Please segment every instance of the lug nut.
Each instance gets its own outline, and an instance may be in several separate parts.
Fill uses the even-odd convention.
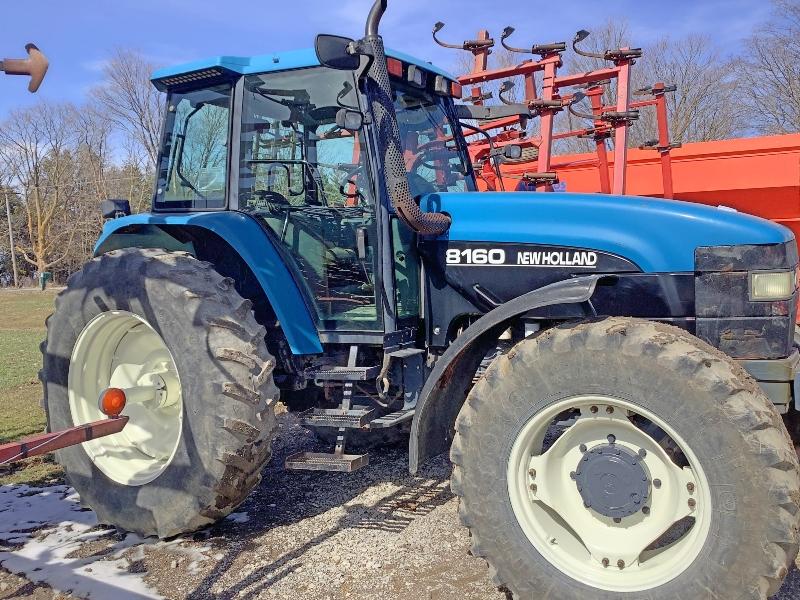
[[[624,569],[625,565],[625,564],[624,560],[620,559],[617,561],[617,565],[619,569]]]
[[[536,493],[538,488],[536,484],[532,484],[531,483],[530,488],[533,493]]]
[[[529,473],[530,477],[535,478],[536,476],[536,470],[532,468],[530,470],[529,468]]]
[[[607,406],[606,409],[606,413],[611,414],[613,414],[614,410],[615,409],[611,406]]]
[[[570,477],[573,481],[574,480],[577,478],[577,473],[575,471],[571,471],[573,472],[570,472]]]
[[[614,520],[613,521],[618,524],[621,523],[622,518],[616,517],[612,519]]]
[[[587,446],[584,444],[580,444],[579,449],[582,453],[585,453],[587,449]]]
[[[647,451],[643,448],[638,451],[638,454],[640,458],[645,458],[647,454]]]
[[[691,494],[694,492],[695,488],[695,484],[691,482],[688,482],[686,488],[687,486],[687,491]]]
[[[603,567],[608,567],[610,562],[608,558],[604,558],[603,557],[602,562]]]
[[[642,508],[642,513],[646,515],[649,515],[650,513],[650,508],[647,506],[646,506]]]
[[[614,444],[616,440],[616,439],[615,435],[611,434],[610,433],[607,437],[609,444]]]
[[[661,480],[659,479],[654,479],[653,482],[653,486],[657,489],[661,487]]]
[[[591,406],[590,408],[590,412],[594,414],[596,414],[598,411],[598,407],[596,406]]]
[[[688,501],[688,506],[693,509],[695,508],[696,504],[696,503],[695,499],[691,498]]]

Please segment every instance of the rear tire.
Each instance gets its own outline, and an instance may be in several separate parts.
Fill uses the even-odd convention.
[[[57,458],[84,504],[94,509],[100,521],[142,535],[169,537],[200,528],[229,514],[260,481],[260,471],[270,457],[270,445],[275,423],[273,404],[278,395],[272,376],[274,361],[265,346],[265,329],[255,321],[250,301],[242,298],[233,287],[233,281],[218,274],[209,263],[201,262],[187,254],[148,249],[128,249],[109,252],[90,261],[68,281],[67,287],[56,299],[56,311],[49,319],[41,376],[49,430],[58,430],[77,424],[81,397],[89,373],[102,380],[104,370],[96,366],[105,356],[75,350],[96,338],[102,345],[103,331],[91,338],[82,335],[111,314],[144,323],[130,330],[150,329],[164,342],[177,370],[182,401],[178,440],[170,459],[160,456],[155,460],[167,461],[152,480],[137,484],[136,471],[129,472],[107,457],[111,451],[139,459],[148,447],[146,431],[141,445],[132,442],[136,417],[130,398],[124,413],[132,416],[122,433],[58,451]],[[84,364],[71,364],[74,356],[95,357]]]
[[[599,599],[767,598],[777,592],[797,554],[800,487],[797,458],[780,417],[755,382],[727,356],[678,328],[635,319],[610,318],[558,327],[521,342],[494,362],[471,392],[458,417],[451,456],[454,466],[451,487],[460,500],[459,515],[472,534],[472,553],[488,560],[496,584],[507,588],[518,598]],[[512,458],[536,417],[583,399],[591,399],[559,437],[543,435],[522,458],[543,466],[548,448],[556,448],[559,440],[572,441],[568,432],[586,416],[588,423],[602,424],[605,417],[624,417],[622,431],[646,440],[635,414],[652,415],[651,423],[659,424],[685,445],[687,468],[677,467],[678,477],[692,473],[691,495],[685,496],[687,484],[673,487],[685,503],[695,507],[693,527],[677,534],[683,555],[695,556],[674,570],[643,572],[648,559],[646,550],[630,563],[618,568],[615,556],[605,566],[580,539],[576,545],[569,532],[589,538],[596,532],[581,529],[589,516],[597,522],[601,547],[604,535],[617,535],[626,541],[615,546],[620,552],[643,543],[634,537],[638,523],[657,516],[659,490],[650,482],[648,511],[623,516],[618,527],[609,515],[596,513],[596,501],[615,491],[597,483],[589,495],[579,491],[581,460],[595,461],[604,478],[614,470],[584,447],[551,476],[524,465],[522,473],[530,478],[524,497],[516,492]],[[541,492],[558,485],[556,512],[563,521],[554,520]],[[534,507],[530,514],[543,516],[540,523],[526,523],[520,501]],[[652,449],[640,462],[650,470],[657,467]],[[595,398],[607,398],[606,407],[627,406],[633,410],[608,410]],[[664,544],[663,558],[676,547]],[[637,465],[635,450],[629,464]],[[631,474],[639,467],[625,466]],[[541,529],[544,542],[535,537]],[[700,512],[706,498],[710,505]]]

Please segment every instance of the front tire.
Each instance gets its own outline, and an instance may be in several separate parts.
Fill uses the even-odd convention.
[[[797,553],[800,488],[797,457],[779,415],[752,379],[728,357],[680,329],[643,320],[610,318],[555,328],[523,341],[495,361],[471,392],[458,417],[451,455],[454,466],[452,489],[460,498],[460,517],[472,534],[472,552],[490,562],[495,583],[510,589],[517,598],[601,599],[766,598],[777,592]]]
[[[271,439],[275,424],[273,405],[278,394],[271,375],[275,363],[265,347],[265,329],[256,322],[249,303],[236,292],[232,280],[219,275],[210,264],[199,261],[187,254],[136,248],[113,251],[94,259],[69,279],[67,287],[56,299],[56,312],[49,318],[42,377],[49,430],[54,431],[102,418],[96,407],[98,393],[107,387],[124,387],[129,402],[123,414],[131,417],[123,432],[58,451],[57,458],[84,504],[94,509],[100,521],[138,534],[168,537],[197,529],[228,515],[260,481],[260,469],[269,460]]]

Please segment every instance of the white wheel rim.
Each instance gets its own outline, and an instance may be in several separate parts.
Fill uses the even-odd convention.
[[[533,415],[520,431],[510,451],[507,475],[508,489],[513,511],[521,528],[533,546],[552,565],[570,577],[592,587],[615,592],[633,592],[655,588],[677,577],[694,562],[708,538],[712,511],[709,485],[697,458],[685,441],[657,415],[630,402],[605,396],[581,396],[562,400]],[[608,434],[615,436],[614,443],[636,454],[643,448],[647,454],[640,461],[650,482],[646,513],[641,511],[616,521],[585,506],[576,482],[571,476],[587,451],[609,444]],[[645,418],[664,431],[683,453],[690,466],[683,468],[674,463],[655,439],[629,421],[632,414]],[[542,453],[542,446],[548,429],[558,415],[572,409],[581,411],[575,421]],[[655,549],[650,546],[670,529],[677,538]],[[681,533],[672,526],[687,517],[695,518],[691,528]]]
[[[183,415],[181,386],[174,359],[160,335],[142,317],[126,311],[109,311],[100,314],[89,322],[80,333],[71,356],[68,380],[68,398],[73,424],[78,425],[107,418],[99,411],[98,400],[102,392],[109,387],[122,388],[126,393],[127,403],[123,414],[130,418],[121,433],[85,442],[83,447],[94,464],[109,478],[123,485],[140,486],[155,480],[172,461],[180,441]]]

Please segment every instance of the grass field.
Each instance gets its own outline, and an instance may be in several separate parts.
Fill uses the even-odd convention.
[[[51,290],[43,292],[36,290],[0,290],[0,444],[43,431],[45,424],[45,417],[40,405],[42,394],[37,374],[41,364],[39,345],[45,336],[44,320],[52,311],[55,292]],[[50,457],[29,459],[12,468],[0,468],[0,484],[19,483],[32,483],[39,484],[61,479],[61,471]]]

